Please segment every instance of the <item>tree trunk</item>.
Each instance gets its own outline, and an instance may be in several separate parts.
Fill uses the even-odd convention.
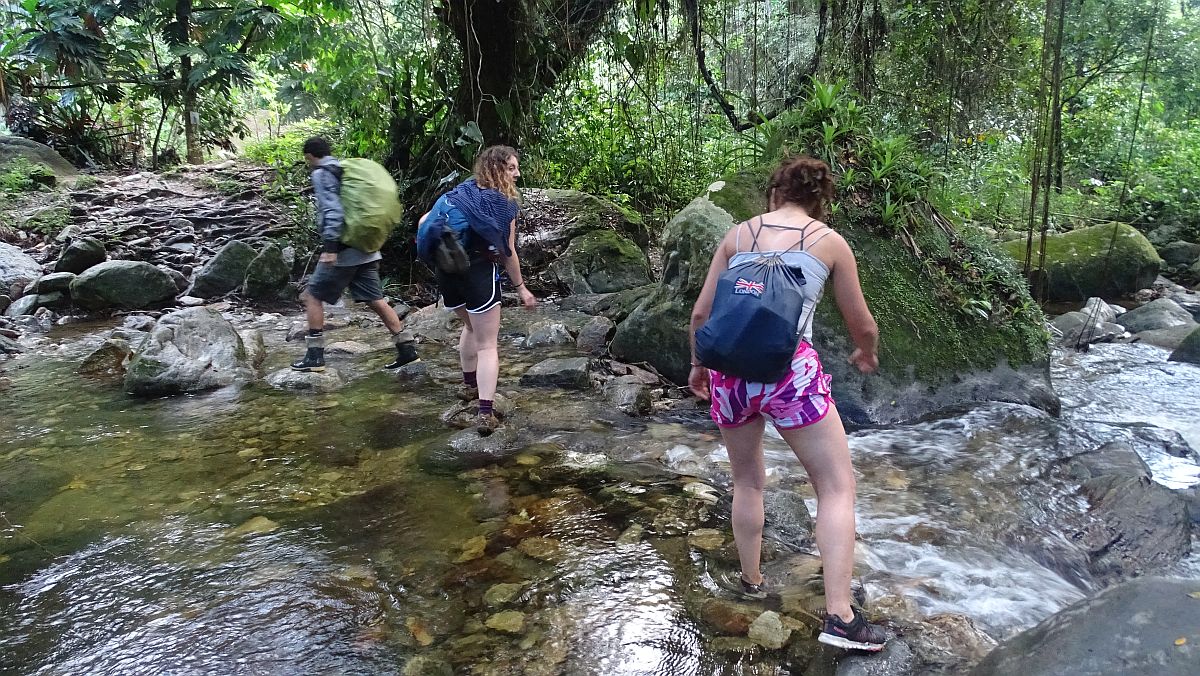
[[[544,5],[533,0],[442,0],[436,13],[458,43],[459,81],[454,103],[457,112],[464,121],[474,121],[480,129],[485,144],[504,143],[516,145],[525,140],[536,102],[552,88],[562,74],[583,55],[609,11],[616,5],[616,0],[580,0],[575,3]]]
[[[198,135],[198,119],[196,109],[196,92],[190,81],[192,70],[191,56],[185,53],[180,56],[180,71],[179,76],[185,137],[187,161],[192,164],[200,164],[204,161]],[[175,5],[176,31],[177,45],[187,45],[190,41],[190,20],[192,13],[192,0],[177,0]]]

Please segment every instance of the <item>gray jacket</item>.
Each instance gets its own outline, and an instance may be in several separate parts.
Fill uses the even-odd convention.
[[[322,241],[322,252],[338,253],[336,267],[349,267],[380,260],[383,256],[378,252],[366,252],[346,245],[340,242],[345,223],[344,209],[340,197],[341,179],[340,181],[341,166],[337,159],[331,156],[327,156],[319,160],[318,166],[311,174],[316,202],[316,225]]]

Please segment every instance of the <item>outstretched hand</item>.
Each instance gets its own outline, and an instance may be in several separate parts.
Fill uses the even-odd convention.
[[[532,309],[536,307],[537,303],[536,297],[523,285],[518,291],[521,302],[525,309]]]
[[[868,374],[875,372],[878,368],[879,364],[877,353],[873,351],[867,352],[859,348],[854,350],[852,354],[848,357],[848,362],[857,368],[861,373]]]
[[[710,381],[708,369],[702,366],[692,366],[688,380],[689,389],[700,399],[707,400],[710,398]]]

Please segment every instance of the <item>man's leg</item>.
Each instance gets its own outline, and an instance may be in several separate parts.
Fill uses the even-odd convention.
[[[305,338],[306,346],[306,353],[302,359],[291,364],[291,368],[299,371],[320,372],[325,370],[323,326],[324,322],[324,313],[323,302],[306,290],[301,297],[304,304],[308,330]]]
[[[415,347],[415,336],[409,331],[403,330],[403,323],[393,309],[383,298],[368,301],[368,306],[381,318],[391,334],[397,350],[397,359],[384,367],[387,369],[395,369],[420,359]]]

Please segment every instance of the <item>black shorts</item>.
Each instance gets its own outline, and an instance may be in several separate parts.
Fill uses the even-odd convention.
[[[437,279],[445,307],[449,309],[465,308],[469,313],[483,313],[500,304],[502,291],[500,282],[498,266],[492,262],[485,260],[474,262],[465,274],[457,275],[437,271]]]
[[[338,302],[345,290],[349,288],[352,299],[359,302],[368,302],[382,299],[383,295],[379,271],[379,261],[375,261],[355,266],[346,266],[340,267],[325,263],[319,263],[308,282],[307,290],[310,295],[325,303],[334,304]]]

